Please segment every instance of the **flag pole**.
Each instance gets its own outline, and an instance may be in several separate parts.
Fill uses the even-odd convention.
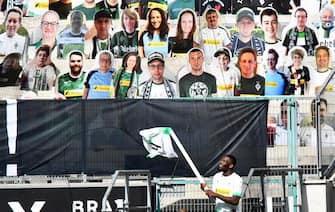
[[[178,138],[172,128],[170,128],[170,134],[173,139],[175,142],[177,146],[183,155],[195,175],[200,182],[201,183],[205,183],[204,179],[203,178],[200,174],[197,168],[193,162],[183,146]]]

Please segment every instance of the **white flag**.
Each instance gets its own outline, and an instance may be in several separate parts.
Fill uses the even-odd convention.
[[[158,155],[169,158],[177,158],[178,156],[175,151],[174,152],[173,146],[171,141],[170,132],[172,129],[168,127],[157,127],[155,128],[148,129],[142,130],[140,132],[141,137],[142,135],[143,144],[146,149],[149,153],[146,157],[152,158],[156,157]]]

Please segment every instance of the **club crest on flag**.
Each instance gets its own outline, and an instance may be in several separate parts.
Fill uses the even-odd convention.
[[[172,158],[177,158],[178,156],[174,150],[173,147],[171,140],[170,133],[172,129],[168,127],[154,127],[156,128],[146,129],[142,130],[139,132],[142,137],[143,144],[145,148],[149,153],[146,157],[153,158],[159,155],[163,157]]]

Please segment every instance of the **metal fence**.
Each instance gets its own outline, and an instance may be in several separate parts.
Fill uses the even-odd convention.
[[[200,188],[199,183],[197,179],[190,178],[176,179],[170,179],[158,178],[153,180],[156,186],[156,204],[155,211],[170,212],[175,212],[182,211],[183,208],[187,211],[198,212],[207,212],[214,211],[214,200],[208,198]],[[207,179],[210,186],[211,181]]]
[[[297,197],[297,193],[301,189],[291,185],[296,185],[295,176],[285,174],[284,177],[280,171],[263,175],[263,180],[258,176],[252,176],[249,182],[247,177],[243,177],[245,193],[244,197],[241,199],[238,207],[240,212],[261,212],[265,211],[266,207],[272,207],[274,212],[288,211],[286,209],[296,207],[301,206],[301,196],[299,196],[298,201],[293,197]],[[153,181],[156,185],[156,201],[155,212],[182,212],[184,208],[188,212],[213,212],[215,208],[215,199],[209,199],[200,188],[199,183],[196,179],[164,179],[160,178]],[[206,181],[210,187],[211,185],[211,180],[207,177]]]
[[[302,169],[288,168],[254,168],[256,169],[251,169],[248,176],[245,180],[245,185],[242,192],[242,201],[241,205],[242,211],[250,211],[254,212],[273,211],[283,212],[292,211],[301,211],[302,205]]]
[[[312,97],[298,98],[292,98],[274,99],[270,100],[269,104],[268,115],[267,144],[268,142],[267,155],[267,167],[278,167],[276,168],[286,167],[303,168],[305,174],[318,174],[317,154],[317,150],[316,146],[306,145],[306,143],[311,143],[310,141],[306,142],[306,128],[310,126],[311,113],[310,106],[313,99]]]

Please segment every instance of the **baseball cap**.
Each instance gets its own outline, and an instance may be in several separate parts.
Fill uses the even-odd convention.
[[[205,15],[209,14],[210,13],[217,13],[217,10],[213,8],[208,8],[205,13]]]
[[[228,48],[224,47],[221,48],[220,48],[214,53],[214,57],[217,57],[221,55],[222,54],[223,54],[231,60],[231,52]]]
[[[160,52],[154,52],[152,53],[148,56],[148,64],[154,61],[154,60],[158,60],[162,62],[163,63],[165,62],[164,59],[163,53],[162,55]]]
[[[250,19],[250,20],[254,22],[254,18],[255,14],[254,13],[250,8],[244,7],[242,8],[238,11],[236,16],[237,18],[236,22],[237,21],[238,22],[243,18],[245,17]]]
[[[107,18],[111,19],[112,18],[110,13],[108,11],[104,10],[100,10],[96,12],[94,16],[94,20],[96,20],[100,18]]]

